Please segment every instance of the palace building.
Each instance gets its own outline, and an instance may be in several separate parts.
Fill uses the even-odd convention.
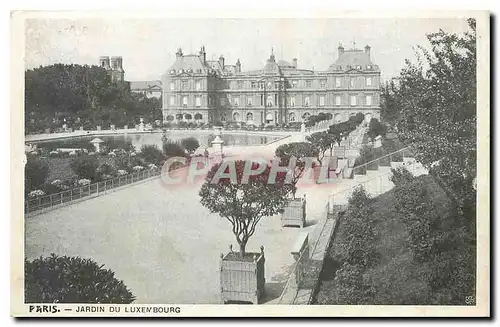
[[[162,77],[163,95],[163,122],[177,122],[181,120],[195,122],[242,122],[255,125],[279,125],[304,121],[308,116],[323,113],[331,113],[336,121],[345,121],[352,115],[362,111],[367,120],[380,117],[380,68],[371,61],[370,48],[367,44],[363,49],[345,49],[339,45],[337,59],[325,71],[316,71],[299,68],[297,58],[293,59],[291,63],[283,60],[276,61],[273,51],[262,69],[250,71],[243,71],[240,59],[233,65],[227,65],[222,55],[216,60],[207,60],[204,45],[198,54],[183,54],[182,49],[178,49],[175,62]]]

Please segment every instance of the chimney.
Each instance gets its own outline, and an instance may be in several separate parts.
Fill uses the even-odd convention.
[[[368,56],[370,56],[370,52],[371,48],[369,45],[366,45],[364,48],[366,54],[367,52]]]
[[[297,58],[293,58],[293,67],[296,68],[297,68]]]
[[[344,53],[344,47],[340,44],[338,47],[338,51],[339,57]]]
[[[206,62],[206,55],[205,48],[206,47],[202,46],[199,53],[200,58],[205,65]]]
[[[223,69],[225,64],[225,60],[222,54],[219,58],[219,62],[222,69]]]
[[[241,73],[241,64],[239,58],[236,63],[236,73]]]

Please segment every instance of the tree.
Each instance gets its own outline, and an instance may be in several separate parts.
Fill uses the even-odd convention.
[[[142,158],[144,158],[145,162],[150,163],[154,163],[152,164],[158,165],[164,160],[164,156],[163,152],[159,149],[157,145],[143,145],[141,148],[140,154]]]
[[[306,140],[312,144],[317,148],[317,159],[321,166],[327,150],[330,150],[330,155],[332,155],[333,146],[334,144],[334,140],[333,135],[327,132],[318,132],[306,137]]]
[[[192,137],[188,137],[190,138],[185,138],[181,140],[181,144],[188,153],[191,154],[195,152],[199,147],[200,146],[199,142],[196,138]]]
[[[387,127],[383,124],[377,119],[373,117],[370,121],[367,133],[367,136],[373,141],[376,137],[380,135],[380,136],[385,137],[385,136],[387,132]]]
[[[78,178],[83,178],[93,180],[97,179],[98,175],[98,170],[99,164],[98,159],[94,156],[88,155],[84,155],[75,158],[70,162],[70,166],[75,173],[80,177]]]
[[[292,185],[291,192],[294,199],[297,190],[296,186],[306,167],[307,161],[308,159],[317,158],[319,150],[312,144],[307,142],[295,142],[281,145],[276,149],[275,154],[280,160],[280,166],[289,166],[290,162],[294,159],[296,160],[294,169],[292,173]]]
[[[32,261],[25,260],[25,303],[99,303],[128,304],[134,301],[135,297],[122,281],[116,279],[115,274],[111,270],[107,269],[90,259],[83,259],[79,257],[68,257],[66,256],[60,257],[53,254],[49,257],[36,259]]]
[[[228,220],[232,224],[232,229],[240,248],[239,255],[244,258],[246,251],[246,245],[249,239],[254,233],[259,222],[263,217],[275,215],[283,208],[287,200],[287,195],[290,191],[290,184],[285,184],[285,174],[277,174],[274,184],[269,182],[269,176],[272,168],[268,165],[261,163],[253,163],[240,160],[236,161],[229,161],[214,165],[208,173],[199,193],[201,197],[201,204],[206,207],[213,213],[217,213]],[[246,164],[254,171],[263,170],[260,174],[249,176],[247,184],[243,178]],[[233,172],[235,179],[232,183],[231,178],[223,178],[213,179],[222,172],[229,174]]]
[[[416,159],[445,181],[451,181],[446,185],[452,189],[462,207],[475,206],[475,192],[472,187],[472,181],[476,175],[476,45],[475,19],[468,19],[469,31],[462,35],[446,33],[442,30],[426,35],[431,47],[430,51],[420,46],[416,63],[406,62],[406,66],[397,78],[397,82],[390,90],[389,95],[382,93],[386,108],[381,111],[393,112],[395,108],[399,108],[397,129],[400,137],[413,144]]]
[[[25,191],[29,191],[38,188],[44,184],[47,178],[49,172],[49,168],[46,162],[44,162],[35,157],[29,156],[27,158],[27,162],[25,166]]]
[[[163,152],[166,157],[185,157],[186,155],[184,148],[179,144],[176,142],[171,141],[167,140],[163,145]]]

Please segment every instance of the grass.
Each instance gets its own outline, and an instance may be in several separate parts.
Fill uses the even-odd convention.
[[[412,254],[407,245],[408,236],[403,219],[395,207],[395,192],[394,189],[373,199],[370,205],[373,210],[372,216],[379,222],[379,236],[376,246],[377,251],[381,256],[379,264],[369,270],[369,274],[375,277],[379,283],[396,279],[405,273],[404,286],[409,287],[421,285],[426,282],[422,276],[426,276],[422,271],[427,268],[415,266]],[[343,264],[335,259],[336,243],[348,236],[343,233],[343,226],[349,223],[348,216],[340,221],[338,231],[334,236],[335,240],[332,244],[325,261],[323,271],[321,275],[320,286],[317,298],[317,304],[338,304],[331,300],[337,298],[336,294],[337,290],[334,278],[336,272]],[[418,177],[425,181],[427,189],[433,196],[434,201],[438,204],[443,213],[449,211],[451,202],[444,192],[431,176],[425,175]],[[388,299],[386,304],[391,303],[395,299]],[[389,290],[397,286],[388,285]]]

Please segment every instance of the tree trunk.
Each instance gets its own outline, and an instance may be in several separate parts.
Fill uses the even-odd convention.
[[[239,243],[240,249],[239,254],[240,258],[243,258],[245,256],[246,252],[246,241],[241,241],[243,242]]]

